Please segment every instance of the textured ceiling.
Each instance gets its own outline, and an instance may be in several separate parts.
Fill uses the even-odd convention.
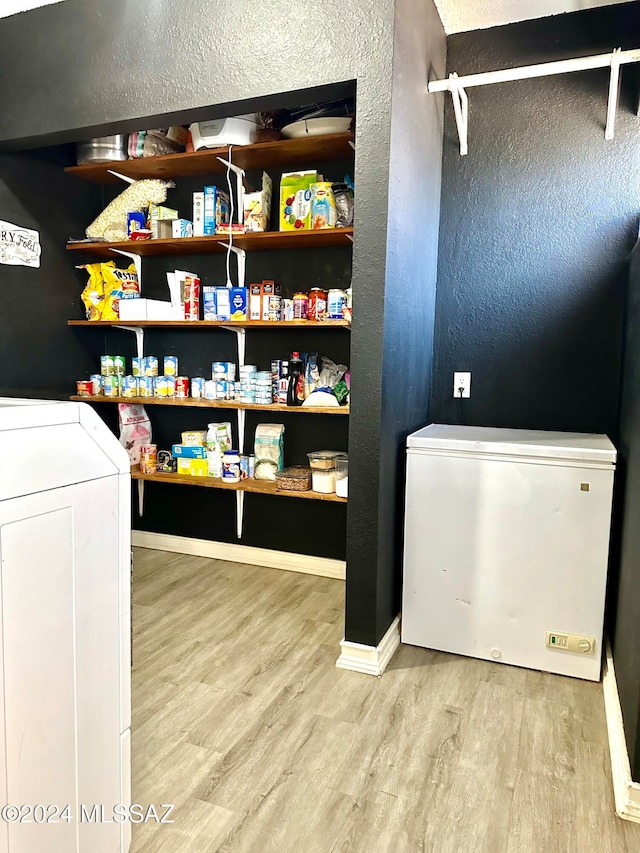
[[[631,0],[435,0],[446,32],[448,34],[492,27],[529,19],[538,18],[623,2],[631,2]]]
[[[57,2],[61,2],[61,0],[1,0],[0,5],[0,18],[10,16],[27,10]]]

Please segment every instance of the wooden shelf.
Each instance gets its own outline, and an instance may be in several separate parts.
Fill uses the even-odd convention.
[[[244,146],[233,146],[232,156],[234,164],[248,171],[262,169],[282,168],[287,170],[300,165],[312,167],[319,163],[341,159],[350,159],[355,155],[350,143],[354,138],[350,132],[297,139],[287,139]],[[119,179],[108,173],[110,168],[131,178],[160,178],[165,179],[186,176],[195,176],[226,172],[226,167],[217,160],[218,156],[228,158],[228,146],[217,149],[122,161],[67,167],[65,172],[90,181],[102,183],[120,183]]]
[[[131,470],[131,479],[164,483],[203,487],[272,495],[285,497],[307,499],[343,503],[347,503],[347,498],[343,498],[333,494],[323,494],[310,491],[301,492],[277,490],[275,481],[271,481],[251,479],[242,480],[238,483],[229,483],[217,478],[163,473],[147,474],[140,473],[138,467],[134,466]]]
[[[310,415],[349,415],[349,406],[329,407],[300,407],[277,404],[265,405],[260,405],[235,401],[183,398],[129,397],[107,397],[103,395],[89,397],[74,395],[69,400],[82,402],[105,403],[123,403],[143,405],[155,405],[211,408],[222,408],[240,410],[250,410],[261,411],[265,413],[275,412],[292,413]]]
[[[66,250],[111,257],[110,250],[117,249],[142,256],[198,254],[226,252],[227,234],[200,237],[164,238],[135,241],[105,242],[83,242],[67,243]],[[318,230],[288,231],[273,231],[238,234],[234,235],[233,242],[234,246],[250,251],[276,249],[312,248],[352,245],[353,227]]]
[[[288,321],[195,321],[173,320],[168,321],[158,320],[89,321],[85,320],[67,320],[69,326],[104,327],[131,326],[139,327],[209,329],[214,328],[275,329],[322,329],[341,328],[350,329],[351,323],[345,320],[310,321],[306,320]]]

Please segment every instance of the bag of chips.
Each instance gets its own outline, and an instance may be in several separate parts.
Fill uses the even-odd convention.
[[[133,264],[125,270],[117,269],[114,264],[106,263],[101,266],[104,283],[104,297],[101,315],[102,320],[110,321],[119,319],[119,305],[120,299],[137,298],[140,294],[138,277]]]
[[[115,266],[115,262],[112,261],[107,264],[95,263],[83,265],[78,268],[87,270],[89,276],[89,280],[81,295],[82,301],[85,307],[86,317],[88,321],[97,321],[101,319],[104,297],[104,290],[103,267],[108,265]]]
[[[136,466],[140,461],[140,450],[141,446],[150,444],[152,435],[150,422],[144,406],[119,403],[118,407],[120,432],[120,442],[128,452],[131,464]]]

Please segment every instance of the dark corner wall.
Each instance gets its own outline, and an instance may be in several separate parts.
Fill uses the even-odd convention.
[[[634,778],[640,779],[640,581],[638,508],[640,504],[640,370],[638,360],[639,294],[631,292],[622,418],[619,430],[619,405],[624,329],[624,302],[631,250],[636,240],[640,207],[640,162],[637,66],[626,66],[622,72],[622,89],[613,142],[604,141],[609,73],[606,69],[470,89],[469,155],[460,157],[450,97],[446,102],[435,348],[431,420],[442,422],[607,433],[620,449],[608,611],[609,633],[613,636],[615,663]],[[447,73],[465,74],[637,47],[640,24],[640,3],[633,2],[448,37]],[[471,400],[455,402],[452,397],[453,371],[472,371]],[[618,531],[623,528],[621,563]]]
[[[378,551],[377,601],[375,611],[375,643],[381,639],[393,618],[400,612],[404,498],[405,440],[409,433],[427,424],[432,365],[440,205],[444,96],[426,94],[426,81],[445,74],[446,38],[435,6],[428,0],[397,0],[395,14],[393,78],[384,314],[377,318],[383,333],[382,395],[380,421],[380,484],[377,515],[370,518],[377,525]],[[355,601],[347,585],[347,623],[355,624]],[[349,549],[358,548],[358,542],[350,542]]]
[[[436,102],[423,92],[429,66],[443,65],[444,35],[430,0],[377,0],[282,3],[277,0],[161,0],[137,4],[122,0],[68,0],[0,21],[0,78],[11,83],[0,90],[0,150],[13,151],[75,141],[93,136],[291,105],[327,95],[336,84],[356,84],[357,110],[355,179],[357,196],[352,278],[355,307],[350,349],[354,396],[349,423],[349,449],[352,472],[347,521],[347,639],[374,645],[398,611],[399,457],[402,436],[425,420],[430,363],[438,172],[440,165],[440,131]],[[64,241],[89,221],[88,209],[75,203],[72,189],[49,200],[61,221],[52,228],[46,253],[66,297],[47,289],[45,299],[58,303],[56,311],[43,310],[38,336],[66,347],[63,372],[51,379],[49,356],[32,357],[20,393],[63,395],[88,365],[73,331],[64,326],[64,301],[75,290],[75,309],[82,281],[64,258]],[[402,204],[426,233],[423,270],[418,249],[406,238],[387,242],[389,194],[394,193],[389,216],[397,228]],[[398,310],[386,296],[387,287],[399,303],[412,295],[408,277],[414,274],[426,283],[414,323],[401,330]],[[175,512],[184,514],[184,501],[165,495],[155,498],[155,513],[183,526],[184,535],[193,535],[194,518],[175,521]],[[22,324],[12,338],[11,357],[15,362],[30,356],[33,341]],[[394,363],[408,385],[405,398],[394,390],[383,395],[383,378],[392,374]],[[391,144],[413,169],[415,180],[389,165]],[[426,206],[410,193],[417,188],[428,195]],[[401,13],[411,18],[394,37]],[[406,131],[407,126],[423,135],[419,145]],[[36,280],[22,275],[20,288]],[[2,336],[12,320],[2,317]],[[43,295],[44,270],[36,284]],[[66,203],[74,213],[57,213]],[[6,394],[18,388],[9,380]],[[409,189],[408,200],[395,194]],[[45,188],[58,187],[55,177]],[[5,213],[0,196],[0,219]]]

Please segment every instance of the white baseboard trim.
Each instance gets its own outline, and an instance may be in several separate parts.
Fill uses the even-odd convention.
[[[374,646],[350,642],[343,639],[340,644],[342,652],[336,662],[337,667],[376,676],[382,675],[400,644],[400,614],[393,621],[378,645]]]
[[[144,531],[132,530],[132,546],[202,557],[249,564],[343,580],[346,575],[346,563],[343,561],[300,554],[270,550],[237,544],[212,541]]]
[[[609,643],[607,641],[603,682],[604,701],[608,732],[616,814],[623,819],[640,823],[640,784],[632,781],[630,765],[612,653]]]

